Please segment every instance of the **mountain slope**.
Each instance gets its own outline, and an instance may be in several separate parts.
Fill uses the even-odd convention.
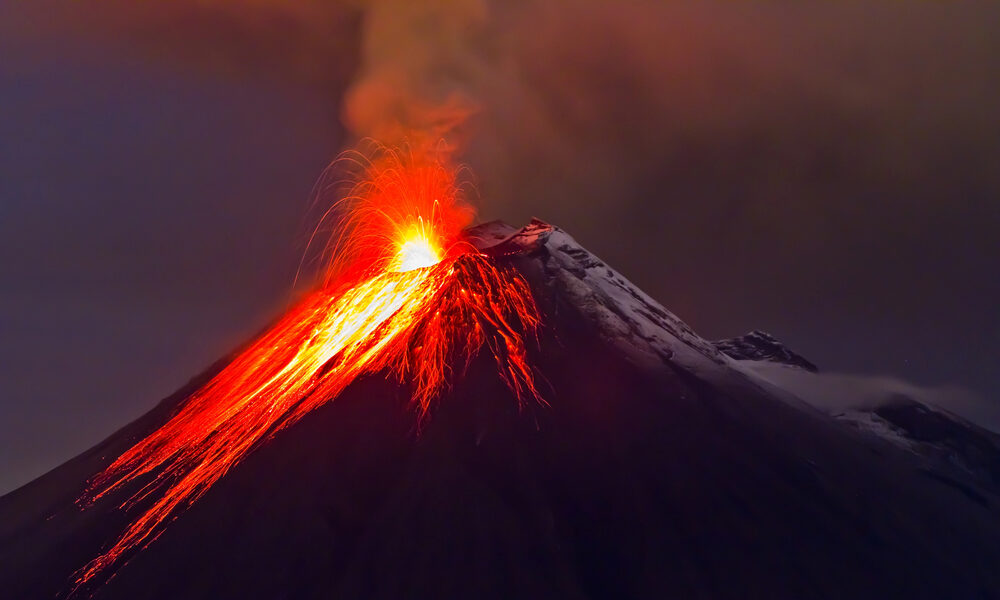
[[[544,316],[544,329],[532,356],[547,404],[518,407],[488,355],[477,358],[444,396],[418,435],[404,388],[378,376],[364,379],[250,455],[94,594],[99,599],[234,598],[525,598],[1000,597],[1000,528],[996,494],[967,472],[915,454],[822,413],[705,340],[560,230],[536,221],[521,231],[494,222],[471,232],[480,247],[525,275]],[[136,439],[164,421],[190,387],[78,458],[0,500],[0,590],[14,598],[52,598],[63,590],[70,574],[111,541],[131,515],[115,509],[125,496],[107,498],[82,513],[71,504],[87,479]]]

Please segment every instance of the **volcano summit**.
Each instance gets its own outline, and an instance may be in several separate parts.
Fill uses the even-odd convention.
[[[356,379],[335,397],[259,443],[186,509],[173,515],[145,549],[129,548],[116,569],[85,591],[100,599],[239,598],[491,598],[998,597],[1000,591],[1000,524],[995,469],[1000,452],[995,435],[928,406],[907,413],[909,428],[873,413],[882,430],[823,414],[755,367],[762,364],[816,377],[801,366],[782,363],[777,340],[757,334],[737,343],[711,344],[559,229],[536,220],[522,230],[493,222],[465,232],[479,253],[526,281],[541,318],[536,341],[525,344],[541,402],[521,400],[490,352],[479,352],[445,387],[424,422],[413,418],[412,386],[382,370]],[[135,518],[157,502],[155,470],[108,490],[83,511],[73,503],[112,462],[182,412],[195,393],[230,364],[225,359],[96,447],[0,500],[0,587],[5,598],[48,599],[66,594],[80,568],[102,553]],[[949,425],[948,454],[920,452],[905,444],[942,419]],[[979,470],[958,459],[974,452]],[[750,346],[767,343],[762,356]]]

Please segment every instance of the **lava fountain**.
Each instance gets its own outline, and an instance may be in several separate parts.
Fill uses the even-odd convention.
[[[144,508],[113,544],[76,574],[75,591],[154,541],[170,520],[200,497],[255,447],[336,396],[360,376],[385,371],[409,385],[418,416],[426,416],[436,395],[448,385],[450,374],[463,368],[485,346],[495,357],[499,372],[519,402],[538,397],[524,341],[538,331],[539,316],[526,281],[512,269],[502,267],[462,239],[462,230],[472,221],[473,211],[461,196],[455,169],[433,154],[383,149],[361,164],[364,175],[347,196],[329,211],[343,213],[337,235],[328,246],[325,274],[318,287],[188,399],[166,423],[130,448],[90,482],[79,503],[85,507],[135,481],[138,488],[120,508]]]

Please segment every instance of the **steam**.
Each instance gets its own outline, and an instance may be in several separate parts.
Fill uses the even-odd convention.
[[[794,394],[808,404],[822,411],[835,416],[854,410],[871,411],[891,403],[901,397],[908,398],[934,408],[953,414],[995,433],[1000,433],[1000,406],[985,397],[963,388],[954,386],[929,387],[916,385],[890,376],[859,375],[838,373],[812,373],[783,365],[761,361],[743,361],[742,367]]]
[[[485,0],[431,0],[423,2],[408,0],[373,0],[367,3],[362,26],[362,63],[357,77],[346,92],[343,105],[343,120],[348,129],[359,138],[370,137],[391,145],[415,136],[432,140],[446,138],[456,144],[462,136],[463,124],[480,109],[481,101],[475,90],[487,66],[484,44],[490,12]]]

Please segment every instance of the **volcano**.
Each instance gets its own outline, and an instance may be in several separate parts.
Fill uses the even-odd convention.
[[[85,592],[101,600],[272,598],[981,598],[1000,597],[1000,443],[997,436],[956,416],[899,396],[852,419],[823,412],[773,374],[776,368],[813,378],[816,366],[761,331],[725,342],[708,342],[561,230],[537,220],[520,230],[496,221],[467,230],[466,235],[479,251],[525,279],[541,316],[537,339],[527,345],[540,401],[520,400],[490,351],[477,353],[435,400],[428,419],[415,419],[410,386],[385,372],[365,375],[249,453],[188,508],[177,514],[146,548],[126,555],[114,574]],[[83,510],[75,504],[95,477],[137,442],[159,429],[232,360],[228,357],[100,444],[0,500],[0,598],[49,599],[66,596],[79,569],[100,554],[155,497],[121,509],[149,481],[141,478],[111,490]]]

